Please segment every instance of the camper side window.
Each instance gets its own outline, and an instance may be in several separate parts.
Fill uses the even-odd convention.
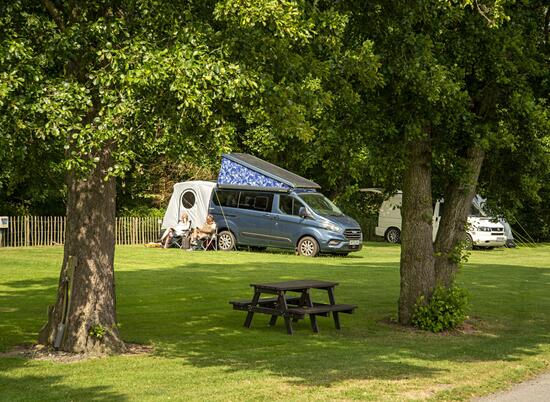
[[[300,207],[305,206],[301,202],[297,200],[293,197],[288,195],[281,194],[279,197],[279,208],[282,213],[289,215],[293,215],[298,216]]]
[[[267,212],[271,212],[273,198],[273,194],[267,193],[262,193],[243,191],[240,197],[238,207],[244,209],[249,209]]]
[[[216,190],[213,195],[212,203],[217,206],[228,207],[232,207],[236,208],[238,205],[239,191],[229,190]]]

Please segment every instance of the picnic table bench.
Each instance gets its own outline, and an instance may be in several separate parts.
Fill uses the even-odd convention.
[[[309,315],[313,332],[318,333],[317,315],[327,317],[332,314],[336,329],[341,329],[339,313],[351,314],[358,306],[353,304],[335,304],[334,289],[338,282],[331,282],[315,280],[295,280],[290,281],[271,283],[257,283],[249,285],[255,289],[252,300],[246,299],[234,300],[229,302],[235,310],[248,311],[244,324],[249,329],[255,312],[271,315],[270,326],[275,325],[278,317],[283,316],[288,335],[293,333],[291,321],[295,322]],[[318,289],[327,291],[329,303],[312,302],[310,289]],[[276,295],[275,297],[261,298],[262,294]],[[287,291],[300,294],[298,295],[287,295]]]

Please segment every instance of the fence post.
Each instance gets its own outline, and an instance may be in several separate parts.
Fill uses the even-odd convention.
[[[14,241],[14,231],[15,221],[15,217],[10,217],[9,221],[10,241],[11,242],[7,245],[15,246]]]
[[[29,246],[30,242],[30,225],[29,218],[30,217],[26,216],[24,218],[24,233],[25,231],[24,238],[24,244],[25,246]]]

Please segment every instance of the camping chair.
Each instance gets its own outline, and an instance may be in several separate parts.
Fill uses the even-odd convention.
[[[182,235],[178,236],[173,236],[171,242],[170,247],[176,246],[181,249],[189,249],[190,247],[190,231],[184,231]]]
[[[216,229],[214,233],[210,234],[209,236],[202,239],[198,242],[201,250],[217,250],[217,238],[218,234]]]
[[[169,248],[176,246],[181,249],[189,249],[190,247],[190,241],[191,229],[188,230],[184,230],[181,235],[176,235],[175,232],[171,239],[171,241],[169,245]],[[189,227],[191,228],[191,221],[189,221]]]

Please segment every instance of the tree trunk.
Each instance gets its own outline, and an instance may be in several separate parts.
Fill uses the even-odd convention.
[[[478,147],[473,147],[468,149],[466,159],[466,170],[465,175],[460,183],[454,182],[449,184],[444,195],[444,207],[435,244],[435,267],[436,283],[441,286],[450,287],[453,283],[459,266],[460,258],[460,243],[465,237],[467,220],[475,193],[477,182],[484,157],[484,153],[482,149]]]
[[[69,172],[67,176],[68,185],[67,222],[64,250],[64,259],[61,272],[56,304],[50,308],[48,321],[39,333],[39,343],[53,345],[59,330],[59,325],[62,321],[64,300],[63,281],[66,276],[68,257],[75,256],[77,262],[75,267],[66,326],[59,349],[70,352],[116,353],[124,350],[124,344],[120,338],[116,320],[114,273],[113,265],[114,261],[115,240],[114,236],[116,191],[114,178],[105,179],[108,169],[113,163],[111,145],[106,145],[98,155],[99,161],[86,178],[79,177],[73,172]]]
[[[401,260],[400,267],[401,281],[399,303],[399,323],[406,325],[410,324],[415,305],[419,297],[423,295],[429,298],[433,291],[435,281],[434,272],[434,261],[432,235],[432,219],[433,211],[431,189],[431,146],[429,140],[414,140],[408,142],[406,146],[406,157],[407,163],[404,175],[402,209]]]

